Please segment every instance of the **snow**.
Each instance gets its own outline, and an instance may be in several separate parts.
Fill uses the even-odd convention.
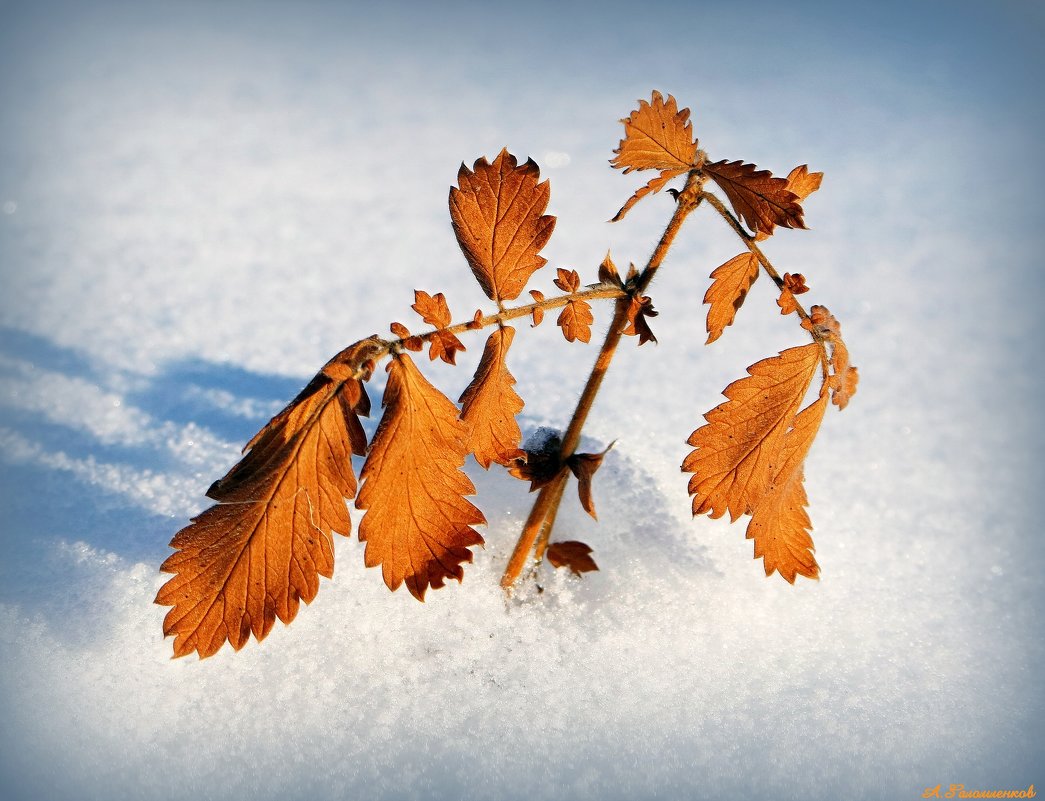
[[[496,8],[294,4],[105,4],[5,5],[0,32],[0,271],[0,546],[0,797],[68,799],[195,798],[915,798],[941,781],[986,789],[1023,788],[1042,779],[1042,561],[1035,520],[1042,483],[1040,205],[1034,198],[1042,106],[1028,102],[1041,76],[1035,11],[957,5],[945,20],[918,4],[881,4],[858,10],[651,4],[647,16],[671,25],[631,25],[624,5],[534,5],[529,16]],[[805,203],[811,232],[783,232],[765,245],[782,269],[806,274],[813,298],[838,316],[862,379],[845,413],[830,412],[806,468],[821,582],[766,580],[741,527],[691,516],[681,464],[686,438],[746,365],[803,340],[760,280],[722,339],[705,349],[702,298],[710,270],[738,252],[735,240],[711,214],[695,214],[651,289],[659,346],[622,343],[581,442],[591,452],[616,440],[594,482],[597,524],[568,495],[556,531],[591,544],[601,571],[578,579],[548,572],[507,604],[497,583],[531,499],[524,483],[468,465],[490,526],[462,585],[431,592],[423,606],[363,567],[360,542],[339,540],[335,576],[294,622],[236,653],[172,661],[154,598],[170,536],[206,504],[202,492],[234,461],[244,441],[343,345],[410,317],[413,288],[445,292],[457,319],[485,304],[451,235],[445,202],[459,164],[507,147],[542,164],[559,222],[533,286],[550,293],[554,266],[575,267],[588,282],[609,247],[618,266],[645,261],[671,206],[666,195],[645,199],[622,224],[604,223],[642,180],[607,168],[623,116],[655,86],[690,106],[702,148],[784,172],[800,162],[827,173],[823,189]],[[526,434],[564,426],[595,348],[565,341],[550,322],[531,332],[522,321],[509,362],[527,406],[520,419]],[[457,368],[433,363],[425,373],[457,398],[482,350],[474,335]],[[747,46],[710,34],[757,20]]]

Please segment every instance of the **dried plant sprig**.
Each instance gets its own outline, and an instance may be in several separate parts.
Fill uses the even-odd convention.
[[[461,169],[449,198],[452,228],[474,277],[497,309],[454,324],[447,296],[416,289],[412,308],[430,328],[417,334],[400,322],[391,323],[392,338],[367,337],[333,357],[299,395],[247,444],[242,459],[206,493],[217,502],[175,535],[162,570],[172,574],[155,601],[169,607],[163,633],[174,636],[174,655],[212,656],[227,641],[236,649],[269,633],[277,617],[287,624],[333,572],[333,533],[350,534],[349,501],[364,514],[358,528],[367,567],[380,567],[389,590],[405,585],[418,601],[450,579],[461,580],[487,518],[470,499],[476,490],[462,468],[469,453],[486,469],[496,462],[538,493],[501,580],[510,591],[528,564],[564,567],[576,576],[597,570],[590,545],[573,540],[550,541],[571,474],[578,479],[578,502],[594,518],[593,478],[607,453],[576,453],[581,433],[623,336],[657,342],[648,320],[658,315],[648,291],[687,218],[705,203],[739,236],[746,250],[714,270],[705,296],[709,345],[732,323],[761,267],[778,287],[780,313],[795,315],[812,340],[755,363],[724,391],[726,398],[688,438],[694,449],[684,460],[694,514],[751,516],[746,533],[769,575],[817,577],[802,467],[829,401],[843,410],[859,384],[837,321],[823,305],[805,310],[796,297],[808,291],[804,275],[778,272],[759,245],[779,228],[805,228],[803,202],[822,181],[803,164],[781,179],[744,161],[710,161],[695,139],[688,109],[679,109],[674,97],[655,92],[623,121],[625,133],[610,164],[626,173],[653,169],[659,174],[633,194],[613,219],[618,222],[640,201],[682,178],[682,188],[667,188],[675,202],[672,214],[645,266],[621,276],[608,253],[598,268],[598,282],[584,286],[577,270],[557,267],[555,296],[528,288],[532,303],[510,306],[547,262],[541,254],[554,229],[556,218],[546,214],[551,188],[532,159],[522,163],[506,150]],[[516,417],[525,408],[508,365],[517,330],[509,322],[528,317],[536,328],[550,310],[559,310],[557,322],[568,342],[590,341],[594,302],[612,300],[612,316],[590,373],[562,434],[525,447]],[[455,404],[424,377],[410,351],[455,366],[463,335],[490,327],[474,377]],[[358,419],[371,411],[365,386],[382,360],[388,360],[382,418],[370,443]],[[822,382],[816,401],[800,408],[819,367]],[[357,483],[351,454],[366,457]],[[722,190],[733,210],[710,190],[710,183]]]

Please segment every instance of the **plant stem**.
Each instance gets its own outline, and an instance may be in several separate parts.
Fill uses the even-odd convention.
[[[747,247],[756,257],[763,268],[779,289],[784,290],[784,282],[782,277],[772,264],[756,242],[755,238],[745,230],[739,221],[722,202],[718,197],[711,193],[701,192],[701,198],[707,201],[730,225]],[[829,357],[826,338],[818,333],[807,312],[797,299],[793,298],[797,314],[804,321],[809,323],[809,332],[813,340],[820,347],[820,358],[823,377],[826,382],[829,375]]]
[[[444,332],[455,334],[463,333],[472,330],[478,330],[495,324],[500,325],[509,320],[529,316],[536,310],[545,311],[565,306],[575,300],[617,299],[626,296],[626,291],[615,285],[599,283],[584,290],[547,298],[537,302],[516,307],[504,307],[499,305],[500,311],[494,314],[482,316],[478,321],[472,320],[415,335],[417,339],[427,341],[437,334]],[[408,338],[390,340],[382,340],[386,347],[386,352],[400,349]]]
[[[569,470],[564,467],[555,477],[539,491],[502,578],[501,585],[506,591],[510,589],[528,561],[531,549],[544,528],[553,504],[556,508],[562,496]]]
[[[782,277],[772,264],[751,235],[745,230],[737,218],[729,211],[718,197],[710,193],[702,192],[702,198],[707,201],[730,225],[751,252],[755,255],[763,268],[780,290],[784,288],[784,282]],[[801,319],[808,320],[810,316],[796,299],[794,304]]]
[[[575,451],[580,439],[581,432],[624,331],[631,299],[646,290],[670,249],[686,217],[700,204],[702,180],[697,171],[691,171],[677,199],[675,210],[646,265],[627,294],[617,299],[613,317],[598,355],[562,439],[560,459],[563,464]],[[502,587],[509,591],[522,571],[539,536],[547,543],[560,503],[569,471],[564,467],[554,480],[544,487],[536,499],[501,581]]]

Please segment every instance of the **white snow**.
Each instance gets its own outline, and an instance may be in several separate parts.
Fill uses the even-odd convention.
[[[65,799],[916,798],[936,783],[1014,790],[1042,780],[1042,553],[1035,519],[1042,485],[1040,204],[1035,195],[1041,108],[1024,100],[1041,76],[1032,14],[960,6],[944,21],[914,3],[834,11],[653,4],[641,26],[620,6],[535,5],[530,15],[498,8],[244,4],[158,6],[118,3],[11,5],[0,28],[0,199],[0,502],[0,722],[0,797]],[[705,209],[693,217],[651,289],[659,346],[623,343],[594,409],[581,447],[610,450],[594,482],[598,524],[568,495],[556,532],[592,544],[600,570],[579,580],[545,571],[509,603],[497,583],[531,499],[524,483],[468,465],[489,525],[462,584],[431,592],[425,604],[386,590],[355,540],[338,541],[336,575],[296,620],[238,653],[172,661],[154,598],[169,538],[206,504],[203,491],[236,460],[240,446],[337,350],[397,320],[413,325],[412,289],[445,292],[457,319],[487,306],[451,235],[445,198],[460,163],[508,149],[541,160],[559,222],[533,286],[550,294],[555,266],[573,267],[589,282],[608,247],[619,267],[644,262],[671,209],[666,194],[645,199],[620,225],[605,222],[643,180],[608,169],[624,115],[656,86],[691,107],[700,144],[716,158],[744,158],[783,174],[800,162],[827,173],[823,188],[805,204],[811,232],[780,232],[765,248],[782,269],[807,275],[810,296],[839,317],[862,382],[848,410],[829,414],[806,468],[821,582],[766,580],[740,525],[692,518],[681,464],[688,436],[746,365],[804,340],[760,280],[722,339],[706,349],[702,298],[710,271],[738,252],[736,239]],[[510,357],[528,433],[565,424],[596,348],[564,342],[552,319],[534,331],[523,321]],[[452,398],[466,385],[483,346],[473,334],[456,367],[421,365]],[[746,44],[711,33],[751,25]],[[608,309],[596,308],[596,342]]]

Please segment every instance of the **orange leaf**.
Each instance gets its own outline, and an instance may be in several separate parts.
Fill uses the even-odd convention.
[[[848,350],[840,334],[840,327],[835,319],[834,324],[835,330],[828,336],[831,348],[831,358],[832,374],[830,380],[830,384],[832,392],[832,402],[841,410],[846,408],[851,397],[856,392],[859,379],[857,368],[850,365]]]
[[[640,199],[649,194],[658,192],[672,179],[691,170],[696,158],[697,143],[693,136],[688,109],[678,110],[674,97],[669,94],[666,102],[659,91],[653,91],[650,104],[640,99],[639,107],[624,121],[625,134],[610,163],[615,168],[622,168],[625,174],[638,170],[657,169],[661,173],[633,194],[611,221],[620,221]]]
[[[758,170],[755,165],[736,161],[722,161],[705,165],[704,172],[716,182],[726,194],[736,212],[755,234],[761,233],[770,234],[776,224],[788,228],[805,228],[798,196],[788,188],[788,180],[774,177],[768,170]]]
[[[827,393],[823,391],[819,398],[794,418],[793,427],[785,436],[778,463],[774,470],[769,486],[755,506],[746,534],[747,539],[754,539],[754,558],[763,558],[767,577],[777,570],[785,580],[793,584],[797,574],[813,579],[819,577],[819,568],[812,554],[813,542],[809,535],[812,525],[805,508],[808,501],[803,485],[803,463],[822,421],[827,404]]]
[[[617,269],[610,256],[608,251],[606,256],[599,267],[598,276],[601,283],[612,285],[622,288],[624,287],[624,282],[621,278]]]
[[[578,541],[553,542],[548,548],[545,555],[550,564],[556,568],[567,567],[576,577],[585,572],[598,571],[597,565],[591,556],[592,548]]]
[[[802,327],[819,336],[829,339],[834,336],[840,336],[840,326],[837,320],[824,305],[814,305],[810,308],[809,315],[809,319],[802,322]]]
[[[804,200],[821,186],[823,172],[809,173],[807,165],[801,165],[792,169],[787,178],[787,189],[794,193],[800,201]],[[770,237],[772,233],[758,232],[755,237],[756,241],[761,241]]]
[[[800,165],[792,170],[787,177],[787,188],[797,196],[800,201],[804,200],[821,186],[824,172],[809,173],[807,165]]]
[[[595,519],[598,520],[593,501],[591,485],[593,476],[600,467],[605,455],[614,443],[610,443],[602,452],[596,454],[588,453],[575,453],[566,460],[569,467],[578,480],[578,493],[582,507]]]
[[[546,259],[538,255],[551,236],[555,223],[554,216],[543,215],[550,197],[549,181],[539,182],[539,167],[530,159],[520,167],[515,158],[503,148],[492,164],[480,157],[469,171],[463,163],[458,174],[458,187],[450,187],[449,206],[453,228],[459,244],[476,278],[488,297],[496,301],[510,300],[519,296],[533,272],[545,265]]]
[[[444,294],[440,292],[433,296],[421,290],[415,290],[415,301],[412,307],[422,318],[425,322],[436,328],[443,328],[450,325],[452,318]]]
[[[252,634],[260,641],[269,633],[277,617],[287,624],[296,616],[300,601],[311,602],[319,588],[318,576],[332,577],[334,560],[332,532],[349,535],[351,526],[345,502],[356,494],[356,480],[351,468],[351,453],[364,454],[367,441],[357,415],[369,413],[369,402],[360,378],[368,377],[376,341],[364,339],[335,356],[304,390],[248,443],[245,457],[207,491],[216,502],[175,535],[170,545],[177,550],[161,565],[161,571],[175,574],[157,593],[156,604],[173,607],[164,620],[164,635],[175,635],[174,656],[183,656],[195,650],[202,659],[217,652],[226,640],[238,651]]]
[[[519,444],[522,434],[514,416],[524,408],[524,403],[513,388],[516,381],[505,365],[506,355],[515,335],[515,329],[507,325],[494,331],[487,340],[482,357],[472,381],[458,400],[462,405],[461,419],[466,423],[469,433],[468,442],[477,462],[487,470],[493,461],[504,465],[520,455]]]
[[[568,270],[561,268],[557,268],[557,276],[553,282],[557,287],[565,292],[571,293],[579,290],[581,285],[579,275],[576,270]]]
[[[375,434],[360,477],[363,482],[355,502],[356,508],[367,510],[359,526],[359,539],[366,542],[365,563],[370,568],[381,564],[385,583],[393,592],[404,582],[412,595],[422,601],[428,587],[440,588],[446,578],[462,579],[462,563],[472,561],[470,546],[482,544],[484,540],[471,526],[486,523],[483,514],[464,497],[475,493],[475,488],[461,469],[467,455],[467,425],[458,419],[458,408],[423,377],[408,355],[400,353],[391,360],[383,400],[384,414]]]
[[[627,312],[627,325],[623,331],[624,335],[639,337],[639,346],[648,341],[658,342],[647,322],[645,318],[658,316],[658,312],[654,310],[651,299],[647,296],[631,295]]]
[[[707,424],[693,432],[687,443],[697,448],[687,456],[682,466],[682,471],[693,473],[689,483],[694,515],[708,513],[716,519],[728,510],[732,521],[752,510],[764,493],[774,473],[773,466],[778,461],[785,434],[811,381],[820,359],[820,349],[816,342],[782,351],[778,356],[765,359],[747,368],[750,376],[732,383],[722,392],[729,400],[706,414]]]
[[[737,310],[741,307],[751,286],[759,275],[759,264],[757,256],[750,251],[734,257],[714,270],[710,276],[714,280],[705,294],[703,302],[710,305],[707,317],[706,328],[709,334],[706,344],[710,344],[719,338],[726,327],[733,323]]]
[[[541,324],[544,318],[544,308],[535,307],[532,311],[532,323],[531,327],[535,327]],[[529,293],[536,303],[540,303],[544,301],[545,297],[543,293],[538,290],[530,290]]]
[[[590,304],[582,300],[571,300],[562,310],[556,322],[560,326],[567,341],[571,342],[578,340],[588,344],[591,337],[591,325],[594,321]]]
[[[439,329],[449,326],[452,318],[443,293],[437,293],[434,297],[421,290],[415,290],[415,303],[411,306],[422,318],[425,322]],[[457,337],[448,331],[438,330],[429,336],[430,346],[429,355],[432,360],[439,358],[450,364],[455,364],[456,352],[467,350]]]

